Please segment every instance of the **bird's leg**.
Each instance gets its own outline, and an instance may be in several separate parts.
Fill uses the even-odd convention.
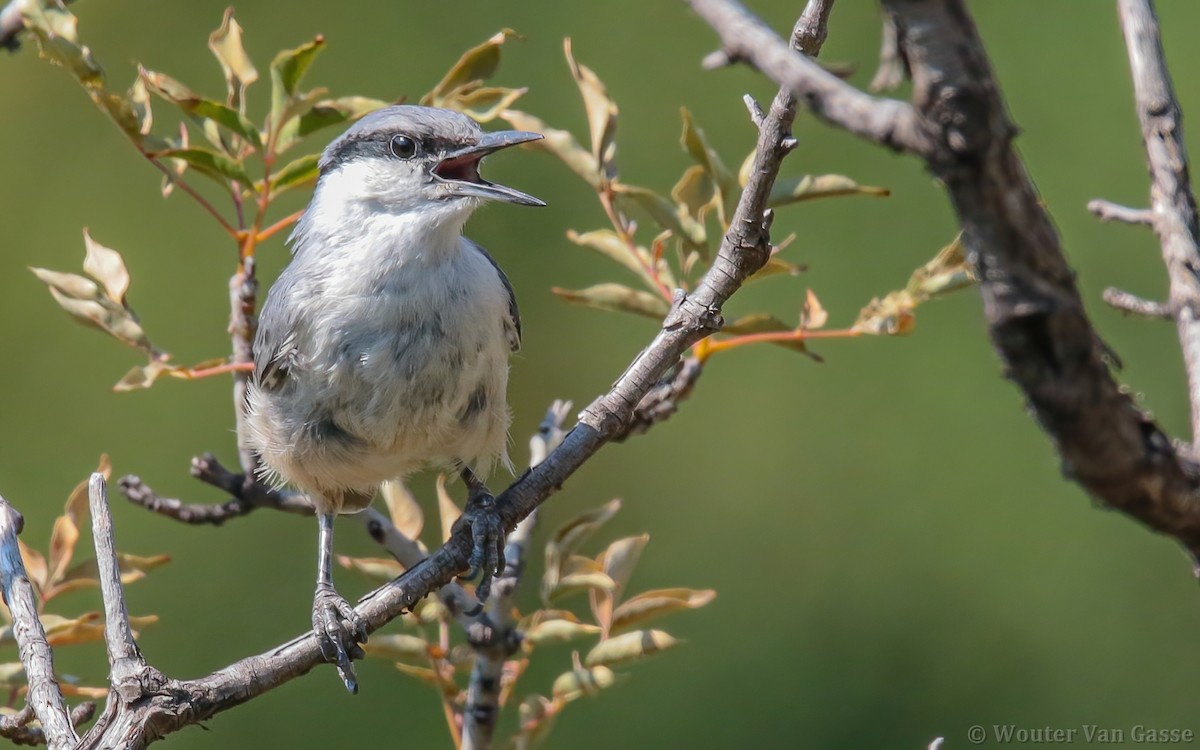
[[[366,623],[350,604],[336,592],[332,580],[333,536],[334,514],[319,512],[318,569],[312,616],[313,627],[325,659],[337,665],[338,672],[348,691],[357,694],[358,686],[356,674],[352,664],[352,658],[362,658],[364,653],[359,644],[367,641]]]
[[[469,562],[471,569],[467,576],[468,580],[478,579],[476,586],[476,595],[480,602],[487,602],[494,576],[503,571],[506,563],[504,551],[505,543],[505,531],[503,521],[496,508],[495,498],[484,484],[470,468],[463,467],[461,475],[468,489],[468,499],[464,511],[457,523],[470,524],[473,545]]]

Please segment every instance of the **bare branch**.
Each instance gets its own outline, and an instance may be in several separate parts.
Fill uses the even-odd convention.
[[[680,404],[689,397],[696,383],[703,372],[703,363],[698,357],[689,356],[678,363],[643,397],[635,410],[633,418],[627,423],[624,430],[613,438],[614,441],[623,441],[632,435],[646,432],[650,427],[671,417],[678,409]]]
[[[1168,436],[1130,398],[1109,375],[1105,348],[1091,326],[1052,222],[1011,143],[1016,131],[1007,114],[980,38],[961,0],[884,0],[913,73],[915,107],[871,99],[816,69],[810,61],[796,54],[737,3],[730,0],[688,0],[715,29],[726,47],[740,52],[769,77],[792,90],[828,121],[892,147],[899,145],[923,156],[933,174],[946,186],[964,232],[964,245],[980,286],[990,335],[1009,377],[1023,390],[1031,409],[1062,455],[1064,473],[1097,497],[1159,532],[1178,538],[1195,557],[1200,551],[1200,466],[1176,453]],[[862,122],[847,119],[856,106],[861,110]]]
[[[801,54],[796,54],[772,31],[737,3],[724,0],[688,0],[688,4],[719,33],[726,59],[748,61],[807,104],[816,115],[857,135],[890,148],[920,154],[928,154],[933,146],[914,108],[909,104],[895,100],[875,98],[849,85]]]
[[[1119,222],[1134,225],[1153,226],[1153,213],[1148,209],[1136,209],[1100,199],[1094,199],[1088,203],[1087,210],[1103,222]]]
[[[255,256],[243,252],[240,257],[238,271],[230,278],[230,318],[229,331],[232,342],[232,364],[249,364],[253,362],[253,342],[257,328],[256,310],[258,286]],[[251,482],[256,475],[259,458],[248,443],[246,422],[247,396],[250,373],[238,370],[233,373],[233,400],[236,418],[236,431],[240,464],[245,478]]]
[[[34,715],[32,706],[27,703],[21,710],[10,716],[0,716],[0,736],[10,740],[13,744],[28,746],[38,746],[47,744],[45,734],[42,728],[28,726]],[[90,701],[86,701],[77,705],[71,710],[70,719],[73,726],[77,729],[82,725],[91,720],[96,710],[96,704]]]
[[[73,747],[78,738],[71,723],[64,697],[55,675],[52,652],[38,614],[37,599],[20,554],[17,537],[23,526],[23,517],[6,501],[0,496],[0,591],[12,617],[12,628],[28,683],[28,701],[42,726],[45,739],[50,750]]]
[[[1111,306],[1123,312],[1149,318],[1169,320],[1173,318],[1169,304],[1145,299],[1114,287],[1108,287],[1102,294],[1103,300]]]
[[[516,591],[525,568],[527,553],[537,521],[538,514],[536,510],[518,524],[506,540],[505,555],[506,567],[496,578],[485,610],[476,626],[468,629],[468,636],[476,654],[467,692],[467,701],[463,713],[462,750],[483,750],[491,746],[496,722],[499,715],[505,663],[520,646],[520,635],[512,619]],[[573,405],[557,399],[549,408],[537,431],[530,440],[530,467],[538,466],[560,443],[565,434],[562,426]]]
[[[879,65],[875,74],[868,87],[871,92],[891,91],[897,89],[903,82],[911,77],[908,61],[900,43],[898,30],[891,18],[885,16],[882,26],[881,47]]]
[[[1182,349],[1189,386],[1193,443],[1200,441],[1200,279],[1196,276],[1200,265],[1200,229],[1198,225],[1196,201],[1190,184],[1188,160],[1183,135],[1181,109],[1174,92],[1161,42],[1157,18],[1151,0],[1119,0],[1118,6],[1129,58],[1137,110],[1151,175],[1150,199],[1154,220],[1169,278],[1169,299]]]
[[[119,690],[119,684],[131,672],[135,673],[145,665],[145,661],[135,642],[125,600],[105,479],[103,473],[95,472],[90,477],[88,489],[97,566],[105,613],[105,635],[107,650],[114,686]]]

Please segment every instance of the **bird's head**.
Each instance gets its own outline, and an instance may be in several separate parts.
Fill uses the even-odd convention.
[[[481,159],[499,149],[543,138],[542,134],[520,131],[484,131],[470,118],[455,111],[422,106],[400,105],[378,110],[362,118],[326,148],[319,162],[318,193],[333,191],[338,201],[369,203],[392,213],[418,212],[448,218],[465,217],[484,201],[492,200],[531,206],[545,206],[544,202],[521,191],[484,180],[479,171]]]

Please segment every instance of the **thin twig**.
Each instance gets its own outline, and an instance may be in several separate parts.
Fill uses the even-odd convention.
[[[899,39],[899,33],[896,25],[889,16],[885,16],[882,26],[880,58],[877,70],[867,88],[874,93],[896,90],[906,80],[911,77],[908,61]]]
[[[39,617],[36,594],[30,581],[18,547],[17,537],[23,526],[23,517],[6,501],[0,496],[0,591],[12,617],[12,628],[28,683],[28,701],[42,726],[47,745],[52,750],[58,750],[73,747],[79,739],[72,725],[64,697],[55,675],[53,655]]]
[[[1171,320],[1173,317],[1169,303],[1159,302],[1145,299],[1123,290],[1113,287],[1109,287],[1102,292],[1102,297],[1105,302],[1116,309],[1126,313],[1154,319]]]
[[[261,230],[257,236],[257,241],[260,243],[268,239],[280,231],[294,224],[303,214],[305,210],[301,209],[281,219],[268,227]]]
[[[169,180],[198,203],[202,208],[214,218],[225,232],[232,237],[237,237],[239,233],[220,213],[213,205],[193,188],[179,175],[173,172],[160,162],[158,158],[151,154],[144,151],[139,147],[138,151],[157,169]]]
[[[1162,46],[1157,17],[1151,0],[1119,0],[1118,7],[1129,58],[1137,110],[1151,175],[1150,204],[1169,279],[1169,303],[1175,319],[1189,385],[1193,444],[1200,443],[1200,279],[1196,275],[1200,265],[1200,229],[1198,223],[1196,202],[1189,179],[1189,167],[1184,138],[1180,105],[1175,95]]]
[[[119,683],[137,673],[145,665],[145,661],[135,641],[125,600],[105,479],[103,473],[95,472],[90,477],[88,488],[94,542],[99,580],[105,612],[105,638],[114,687],[120,690]]]
[[[512,617],[515,595],[525,568],[528,550],[539,515],[534,511],[517,525],[506,539],[505,554],[506,567],[496,578],[479,626],[467,632],[476,656],[468,686],[466,704],[463,711],[462,750],[484,750],[490,747],[501,706],[500,702],[506,662],[520,646],[521,634],[517,631]],[[530,442],[530,467],[536,467],[560,444],[565,434],[562,426],[572,407],[572,403],[556,400],[550,407]]]
[[[1087,204],[1087,210],[1103,222],[1119,222],[1134,225],[1153,226],[1153,212],[1148,209],[1137,209],[1110,202],[1102,199],[1094,199]]]
[[[47,744],[46,736],[42,728],[28,726],[34,715],[32,706],[27,703],[19,712],[10,716],[0,716],[0,736],[10,740],[13,744],[28,746],[38,746]],[[91,719],[96,713],[96,704],[91,701],[84,701],[71,709],[70,720],[76,730]]]

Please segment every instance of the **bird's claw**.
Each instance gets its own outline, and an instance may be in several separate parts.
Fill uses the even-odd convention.
[[[329,662],[334,663],[347,690],[354,695],[358,690],[358,680],[351,660],[363,658],[364,652],[360,645],[367,642],[366,623],[353,607],[330,586],[318,585],[314,598],[312,615],[313,627],[324,658]]]
[[[472,550],[469,560],[470,570],[464,578],[468,581],[476,581],[476,595],[480,602],[486,602],[490,594],[492,583],[496,574],[503,572],[506,564],[504,547],[506,539],[504,523],[497,509],[494,496],[485,489],[478,491],[473,490],[459,522],[469,524],[472,538]]]

